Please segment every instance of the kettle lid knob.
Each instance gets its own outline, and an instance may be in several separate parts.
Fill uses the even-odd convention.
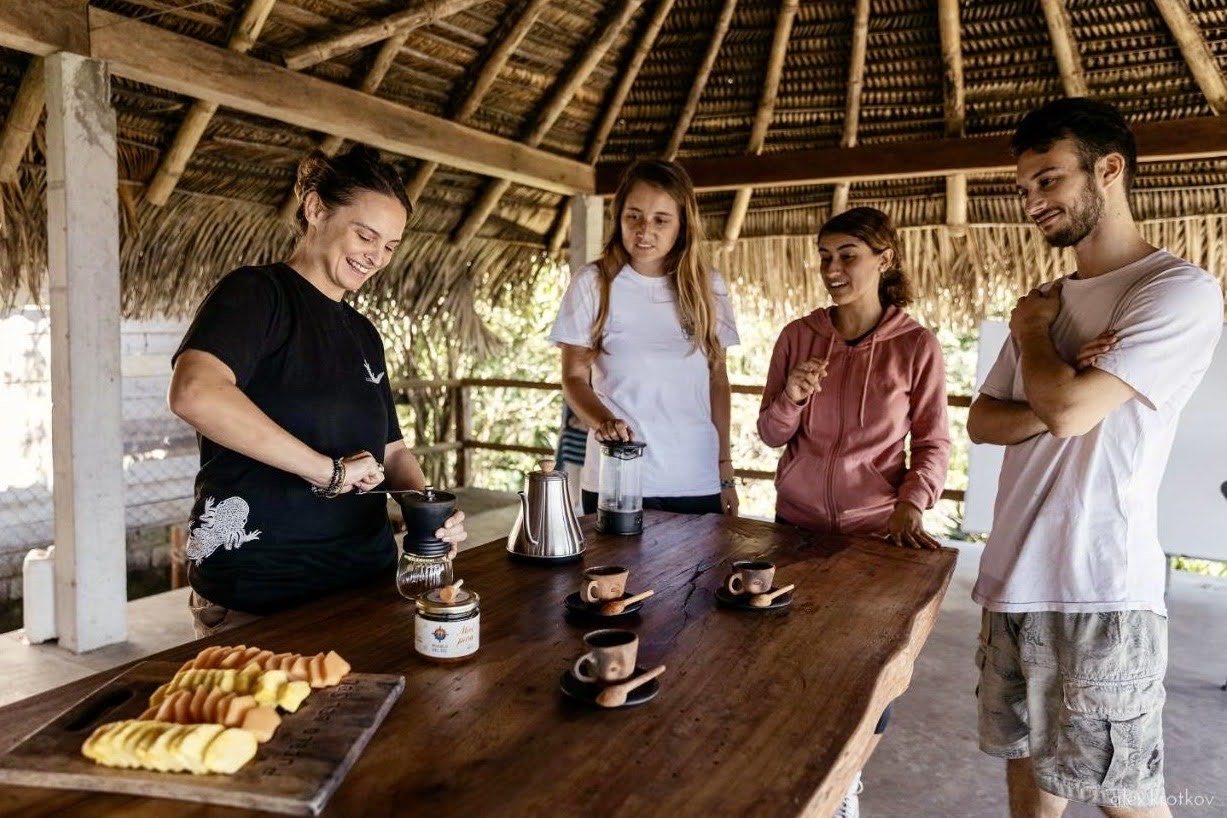
[[[547,458],[538,459],[537,464],[541,472],[551,472],[555,470],[556,461],[552,458]]]

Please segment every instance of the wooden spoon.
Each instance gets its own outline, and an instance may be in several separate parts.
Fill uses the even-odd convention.
[[[596,697],[596,703],[603,707],[611,708],[621,706],[626,703],[629,692],[662,674],[666,670],[666,665],[661,665],[631,680],[604,688]]]
[[[648,598],[654,594],[654,590],[648,590],[621,600],[614,600],[603,604],[600,609],[600,614],[608,616],[622,614],[626,608],[632,604]]]
[[[752,597],[749,604],[755,607],[768,607],[772,602],[776,598],[791,591],[795,588],[795,584],[789,584],[769,593],[758,594]]]
[[[464,580],[460,579],[450,585],[440,586],[439,593],[439,597],[441,601],[450,604],[454,602],[456,598],[458,589],[463,585]]]

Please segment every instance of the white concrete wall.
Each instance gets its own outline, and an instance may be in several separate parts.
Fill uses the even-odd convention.
[[[48,312],[33,305],[0,314],[0,452],[5,453],[6,467],[0,470],[0,600],[13,597],[13,579],[19,580],[21,557],[28,549],[53,542],[51,435],[50,340]],[[126,498],[125,521],[129,528],[185,521],[191,506],[192,484],[199,460],[193,431],[166,408],[166,394],[170,373],[170,358],[185,333],[188,321],[123,321],[121,328],[121,357]],[[149,564],[149,555],[131,555],[136,565]]]

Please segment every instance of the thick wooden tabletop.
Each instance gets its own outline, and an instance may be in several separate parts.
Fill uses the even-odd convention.
[[[464,552],[457,558],[457,576],[482,598],[481,649],[465,664],[439,667],[414,653],[413,605],[397,595],[392,578],[377,586],[340,595],[150,657],[183,661],[208,644],[240,644],[310,654],[335,648],[359,671],[405,675],[405,692],[332,799],[326,816],[534,817],[543,815],[656,816],[829,816],[874,746],[873,729],[885,706],[906,688],[917,653],[927,638],[954,567],[956,552],[903,550],[872,539],[818,536],[769,523],[711,515],[699,517],[647,512],[643,536],[623,539],[594,534],[592,517],[583,520],[588,547],[581,564],[541,567],[510,562],[502,541]],[[619,564],[631,567],[628,591],[656,590],[630,626],[640,634],[640,665],[668,664],[658,697],[643,706],[611,711],[591,709],[561,696],[558,678],[580,653],[585,625],[566,620],[562,600],[577,587],[582,565]],[[247,811],[149,798],[0,786],[0,816],[163,816],[238,816]],[[732,559],[762,557],[777,563],[777,584],[796,583],[795,601],[786,611],[742,612],[717,608],[714,597]],[[119,672],[117,668],[0,709],[0,753]]]

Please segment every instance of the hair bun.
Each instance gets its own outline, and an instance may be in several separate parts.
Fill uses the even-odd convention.
[[[317,188],[321,179],[333,171],[333,162],[324,152],[316,148],[309,152],[300,162],[297,169],[296,178],[293,190],[295,197],[301,202],[309,191]]]

